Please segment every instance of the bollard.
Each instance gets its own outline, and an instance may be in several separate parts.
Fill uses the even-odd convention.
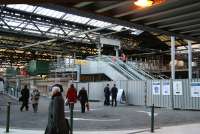
[[[70,134],[73,134],[73,109],[74,103],[70,103],[70,121],[71,129]]]
[[[151,110],[151,131],[153,134],[154,130],[154,103]]]
[[[11,102],[8,102],[7,111],[7,115],[6,128],[6,133],[10,132],[9,131],[10,123],[10,106]]]

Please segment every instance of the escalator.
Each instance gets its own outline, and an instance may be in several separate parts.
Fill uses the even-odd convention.
[[[136,66],[132,66],[123,62],[119,59],[111,56],[103,56],[95,58],[98,60],[101,60],[108,63],[111,66],[120,72],[124,74],[122,75],[126,75],[128,79],[135,80],[141,80],[154,79],[156,78],[152,76],[147,73],[143,70],[142,69],[138,69]]]
[[[105,62],[113,68],[125,76],[126,76],[127,79],[134,80],[140,80],[140,78],[132,72],[131,72],[127,66],[123,64],[125,63],[121,62],[119,61],[121,60],[115,59],[113,61],[113,58],[108,56],[101,56],[103,57],[99,57],[101,58],[97,60],[101,60]]]
[[[86,75],[87,74],[95,75],[96,74],[104,74],[112,80],[144,80],[155,79],[157,78],[153,76],[141,69],[136,67],[136,65],[134,66],[128,64],[123,62],[119,59],[115,57],[111,56],[105,56],[103,55],[99,57],[97,56],[93,56],[87,57],[86,62],[86,64],[81,65],[81,70],[80,74]]]

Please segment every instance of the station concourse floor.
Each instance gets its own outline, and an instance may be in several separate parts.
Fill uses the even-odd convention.
[[[200,128],[200,124],[191,124],[189,125],[183,125],[177,126],[165,127],[158,129],[156,129],[154,133],[157,134],[199,134]],[[127,130],[109,131],[75,131],[74,134],[150,134],[152,133],[148,130],[143,129],[139,130]],[[11,129],[9,133],[10,134],[44,134],[44,131],[35,130],[31,130],[15,129]],[[3,134],[5,133],[5,129],[1,128],[0,129],[0,133]]]
[[[83,114],[80,111],[80,105],[78,102],[75,106],[74,115],[74,128],[75,134],[87,134],[113,134],[111,133],[120,134],[132,134],[137,133],[148,134],[150,131],[150,109],[145,107],[133,106],[128,106],[121,104],[117,107],[105,106],[104,107],[102,102],[90,102],[90,111]],[[155,111],[155,133],[166,134],[186,134],[186,132],[192,134],[199,134],[200,130],[200,111],[194,111],[176,110],[156,108]],[[19,111],[20,105],[17,101],[11,107],[11,120],[10,124],[11,128],[11,134],[24,134],[40,134],[44,133],[45,128],[47,123],[47,119],[49,99],[48,97],[41,97],[39,105],[39,112],[34,114],[30,103],[29,106],[30,108],[28,112],[24,111],[22,112]],[[6,115],[6,106],[0,108],[0,134],[5,133]],[[65,108],[66,118],[69,118],[69,109],[67,105]],[[7,103],[0,99],[0,104]],[[4,98],[1,95],[0,98]]]

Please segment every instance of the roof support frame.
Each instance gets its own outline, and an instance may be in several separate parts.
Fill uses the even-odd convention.
[[[189,13],[176,16],[162,19],[157,20],[145,23],[145,25],[150,25],[162,22],[166,22],[170,21],[184,18],[189,17],[193,15],[199,15],[200,13],[200,11],[196,11],[196,12]]]
[[[199,38],[195,38],[191,36],[187,36],[182,34],[173,33],[169,31],[167,31],[160,29],[156,28],[152,28],[148,26],[145,26],[137,24],[122,20],[117,19],[104,16],[97,15],[90,13],[89,13],[82,11],[72,8],[63,9],[61,8],[63,10],[69,13],[75,14],[76,15],[80,15],[86,17],[92,18],[104,21],[116,24],[129,27],[132,27],[140,30],[152,32],[157,32],[157,33],[176,36],[181,38],[191,40],[200,42],[200,39]]]
[[[170,29],[168,30],[173,31],[180,30],[189,29],[194,29],[199,27],[200,29],[199,25],[200,27],[200,24],[193,24],[195,25],[191,25],[179,27]]]
[[[164,25],[158,26],[158,28],[163,28],[175,26],[182,25],[187,25],[188,23],[199,22],[200,22],[200,20],[198,17],[197,19],[189,20],[182,21],[174,23],[172,23]]]
[[[186,30],[179,33],[181,33],[185,34],[193,32],[200,32],[200,29],[195,29],[191,30]]]
[[[0,20],[10,29],[8,30],[12,30],[12,28],[5,22],[3,18],[0,17]]]
[[[148,15],[140,17],[134,18],[136,19],[132,19],[129,21],[137,21],[150,18],[161,16],[167,14],[169,14],[175,12],[181,11],[186,9],[196,7],[200,5],[200,2],[196,3],[189,5],[184,6],[177,8],[172,9],[163,11],[161,12],[155,13]]]
[[[113,5],[107,6],[103,8],[97,10],[94,12],[100,13],[111,10],[114,8],[115,8],[126,5],[133,3],[133,1],[124,1]]]

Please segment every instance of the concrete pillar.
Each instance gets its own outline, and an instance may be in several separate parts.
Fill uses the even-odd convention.
[[[191,43],[192,45],[191,41],[188,40],[188,79],[191,80],[192,78],[192,48]]]
[[[175,78],[175,37],[173,36],[171,36],[171,79],[174,80]]]

